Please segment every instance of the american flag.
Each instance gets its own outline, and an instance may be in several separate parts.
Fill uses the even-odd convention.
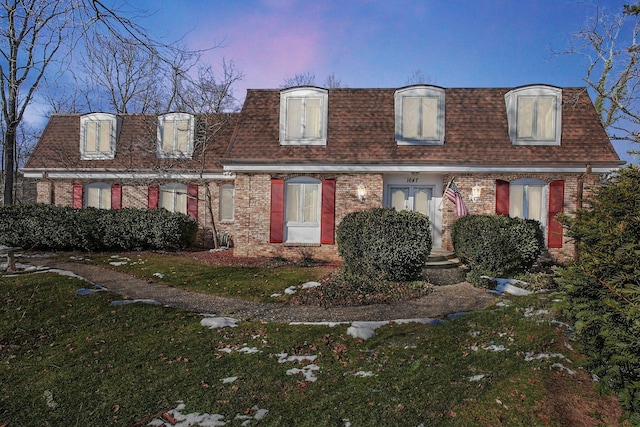
[[[449,185],[444,194],[447,199],[454,203],[456,210],[456,215],[459,217],[464,216],[468,214],[468,212],[463,200],[462,196],[457,187],[453,178]]]

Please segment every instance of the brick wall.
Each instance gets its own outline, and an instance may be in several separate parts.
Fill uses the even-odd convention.
[[[273,244],[269,243],[271,194],[271,178],[288,180],[298,175],[242,174],[236,176],[236,215],[233,235],[234,239],[234,255],[249,257],[263,256],[293,258],[300,258],[304,256],[311,256],[316,259],[334,261],[339,259],[336,244],[330,245],[316,245]],[[349,212],[382,206],[383,180],[381,174],[348,174],[334,175],[310,174],[304,175],[318,179],[336,179],[336,198],[335,223],[336,229],[344,216]],[[357,188],[361,183],[367,188],[367,196],[362,202],[357,199]]]

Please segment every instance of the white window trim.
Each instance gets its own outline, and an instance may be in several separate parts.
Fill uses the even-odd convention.
[[[195,119],[193,115],[188,113],[170,113],[158,116],[157,129],[157,158],[169,158],[173,159],[186,158],[192,158],[194,150],[194,139]],[[163,151],[162,148],[165,141],[162,140],[162,132],[165,122],[176,121],[181,121],[184,120],[189,120],[188,141],[188,145],[187,152],[183,152],[175,150],[170,152]]]
[[[220,186],[219,193],[219,218],[221,222],[233,222],[235,218],[235,186],[232,184],[224,184]],[[222,193],[223,189],[232,189],[231,212],[231,218],[223,218],[222,215],[222,210],[223,212],[222,205],[223,204]]]
[[[107,191],[109,192],[109,202],[108,206],[101,206],[93,207],[100,209],[111,209],[112,197],[111,192],[111,185],[107,183],[101,182],[90,183],[85,185],[83,191],[84,195],[83,196],[83,207],[89,207],[89,190],[93,188],[98,188],[100,195],[99,200],[102,201],[102,192]]]
[[[81,160],[109,160],[115,158],[117,136],[119,132],[121,122],[121,118],[113,114],[107,113],[90,113],[80,117],[80,138],[79,143]],[[94,121],[106,121],[111,122],[109,152],[102,152],[94,151],[90,152],[86,150],[86,142],[85,137],[86,123]]]
[[[328,97],[328,92],[326,89],[311,87],[303,87],[299,88],[292,88],[280,91],[280,118],[279,135],[280,145],[305,145],[310,146],[327,144]],[[321,100],[321,111],[320,138],[310,138],[288,139],[286,134],[287,114],[287,101],[292,98],[315,98]]]
[[[512,145],[528,145],[557,146],[561,145],[562,125],[562,89],[550,86],[542,85],[536,85],[513,89],[505,94],[505,101],[507,112],[509,135]],[[517,138],[517,115],[518,97],[521,96],[537,97],[540,96],[555,97],[555,111],[554,124],[555,136],[551,139]]]
[[[322,220],[321,214],[322,204],[322,181],[318,179],[307,177],[299,177],[290,179],[285,182],[285,212],[284,210],[285,219],[284,223],[285,229],[285,243],[309,243],[320,244],[320,232]],[[286,218],[287,207],[289,202],[286,197],[288,184],[313,184],[318,186],[318,198],[317,215],[318,221],[314,222],[301,222],[287,221]],[[300,240],[291,237],[291,231],[302,230],[304,229],[311,230],[313,229],[317,235],[313,239],[305,238]]]
[[[445,89],[434,86],[421,86],[408,87],[396,90],[394,96],[395,118],[395,136],[397,145],[443,145],[445,132]],[[403,97],[429,97],[438,99],[437,126],[437,138],[433,139],[411,138],[405,138],[403,135]]]

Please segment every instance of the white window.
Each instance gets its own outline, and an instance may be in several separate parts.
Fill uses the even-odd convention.
[[[84,207],[91,207],[101,209],[111,209],[111,185],[104,183],[92,183],[86,185],[84,189]]]
[[[546,182],[533,179],[522,179],[510,182],[509,197],[509,216],[535,220],[539,221],[544,225],[545,219],[546,193],[545,195]]]
[[[509,133],[512,144],[517,145],[560,145],[561,135],[562,93],[561,89],[547,86],[530,86],[512,90],[505,95],[509,128]]]
[[[219,209],[221,221],[233,221],[234,215],[235,190],[233,184],[225,184],[220,187],[220,205]]]
[[[326,145],[327,119],[328,91],[320,88],[310,88],[306,87],[283,90],[280,95],[280,145]]]
[[[396,140],[398,145],[442,145],[444,140],[445,96],[444,89],[431,86],[414,86],[397,90],[395,94],[395,124]]]
[[[194,150],[194,132],[195,120],[193,115],[186,113],[170,113],[158,117],[158,127],[157,131],[158,147],[158,157],[163,158],[191,158]]]
[[[296,178],[286,182],[285,189],[285,225],[286,233],[285,242],[302,243],[320,243],[320,216],[321,194],[321,181],[309,178]]]
[[[166,209],[171,212],[187,213],[187,186],[182,184],[168,184],[160,187],[159,207]]]
[[[120,118],[112,114],[104,113],[94,113],[81,116],[80,137],[80,152],[82,160],[100,160],[113,159],[115,156],[117,133],[119,128]]]

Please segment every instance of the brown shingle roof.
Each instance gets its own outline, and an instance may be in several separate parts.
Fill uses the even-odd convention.
[[[211,172],[222,171],[220,160],[227,148],[238,118],[238,114],[218,114],[196,115],[195,148],[193,159],[157,159],[156,140],[157,115],[135,114],[119,116],[122,120],[117,142],[115,159],[110,160],[80,160],[80,115],[52,115],[24,169],[63,169],[74,170],[95,169],[113,171],[154,170],[168,169],[184,171],[202,171]]]
[[[265,163],[378,164],[459,165],[533,165],[544,166],[597,164],[617,165],[621,163],[606,134],[585,89],[581,88],[563,88],[562,140],[560,146],[515,146],[510,143],[504,95],[513,88],[445,88],[445,143],[441,146],[397,146],[395,139],[394,108],[394,89],[329,89],[327,146],[279,146],[279,90],[248,90],[236,133],[222,163]]]

